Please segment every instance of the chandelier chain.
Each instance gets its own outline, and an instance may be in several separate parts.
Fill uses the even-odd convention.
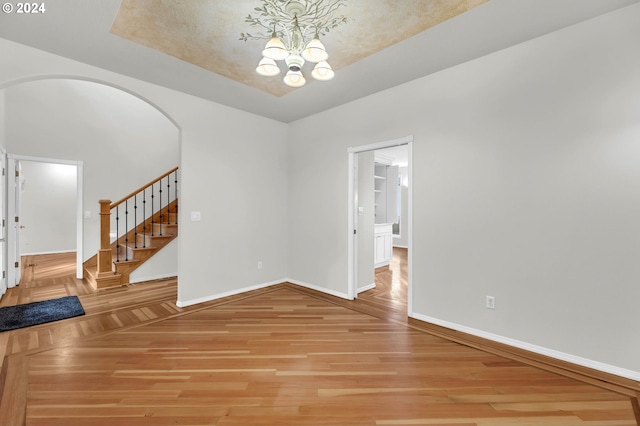
[[[241,33],[240,40],[246,41],[251,40],[267,40],[271,38],[274,30],[279,37],[285,36],[288,28],[292,27],[297,16],[300,29],[305,36],[317,34],[323,36],[341,24],[347,22],[347,18],[342,15],[334,16],[338,8],[345,5],[345,0],[331,0],[324,2],[319,2],[312,0],[301,0],[297,2],[304,6],[304,12],[299,15],[292,16],[287,12],[287,6],[292,0],[263,0],[263,6],[253,9],[260,14],[256,16],[250,14],[245,18],[245,22],[260,29],[255,33]]]

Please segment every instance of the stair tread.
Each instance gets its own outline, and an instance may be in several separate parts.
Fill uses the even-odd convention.
[[[139,263],[142,261],[138,259],[129,259],[127,260],[121,259],[119,260],[113,260],[113,262],[111,263],[118,264],[128,264]]]

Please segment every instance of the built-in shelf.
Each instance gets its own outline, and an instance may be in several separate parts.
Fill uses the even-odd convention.
[[[374,184],[375,224],[386,223],[394,223],[397,219],[396,205],[397,195],[397,186],[398,166],[394,166],[386,162],[374,161]]]
[[[374,245],[374,264],[376,268],[383,266],[388,265],[392,256],[393,233],[392,235],[393,224],[397,219],[397,196],[398,166],[394,166],[390,160],[376,157],[374,163],[374,210],[375,214]]]

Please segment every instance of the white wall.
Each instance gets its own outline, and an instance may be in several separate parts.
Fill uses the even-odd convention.
[[[289,212],[291,220],[288,249],[289,276],[338,294],[347,292],[347,147],[395,139],[414,134],[414,184],[413,295],[415,316],[495,337],[512,339],[542,349],[624,375],[640,378],[639,280],[640,202],[640,57],[636,50],[640,36],[640,5],[635,5],[290,124]],[[485,309],[485,295],[496,296],[496,311]],[[322,128],[324,132],[307,132],[311,128]]]
[[[20,196],[20,225],[25,227],[20,232],[20,255],[76,251],[77,166],[73,165],[57,164],[29,161],[21,161],[21,174],[24,179],[24,183]]]
[[[5,91],[0,90],[0,147],[4,148],[5,146],[6,129],[5,122],[6,109],[5,108]]]
[[[150,260],[145,262],[130,274],[129,279],[129,283],[137,283],[170,277],[177,276],[177,266],[178,250],[179,240],[176,238],[155,254]]]
[[[182,151],[183,172],[180,231],[181,247],[179,282],[199,284],[179,287],[179,301],[184,304],[194,303],[208,299],[211,294],[230,293],[272,282],[282,282],[286,276],[287,194],[286,125],[236,110],[221,107],[203,100],[195,100],[188,119],[179,121],[184,127]],[[190,222],[189,217],[191,211],[201,212],[201,222]],[[258,262],[262,262],[263,268],[258,270]],[[184,255],[187,248],[190,254]]]
[[[0,52],[4,61],[0,71],[0,87],[7,91],[26,90],[32,85],[46,82],[49,75],[93,80],[117,87],[144,99],[171,117],[179,129],[170,130],[175,140],[179,138],[179,153],[169,156],[161,155],[159,161],[166,161],[174,167],[177,159],[181,169],[178,256],[178,303],[188,304],[271,282],[281,282],[286,276],[287,193],[286,182],[286,125],[144,82],[4,40],[0,38]],[[114,156],[125,147],[112,141],[104,144],[110,148],[96,154],[77,139],[75,152],[68,147],[60,153],[66,138],[52,127],[52,134],[39,132],[37,140],[24,137],[30,129],[16,129],[10,134],[20,143],[7,140],[11,153],[45,157],[75,159],[84,161],[86,193],[92,167],[98,169],[103,162],[116,177],[125,171],[136,173],[131,162],[116,169]],[[189,216],[190,211],[201,211],[201,222],[191,222]],[[118,131],[119,126],[102,125],[99,131]],[[144,139],[148,154],[154,148],[153,141]],[[49,144],[42,142],[42,136],[56,136]],[[42,78],[46,81],[21,83],[26,80]],[[41,92],[35,89],[32,94],[42,100]],[[18,106],[24,102],[21,96],[14,100]],[[131,160],[136,163],[146,157],[141,155]],[[95,190],[96,197],[105,197],[102,191]],[[263,269],[257,270],[257,261],[263,261]],[[92,103],[91,108],[102,108],[102,104]],[[80,135],[87,129],[80,123]],[[67,114],[54,115],[64,120]],[[87,203],[91,203],[91,197],[86,196]],[[85,235],[90,232],[85,225]],[[162,171],[170,170],[163,165]]]

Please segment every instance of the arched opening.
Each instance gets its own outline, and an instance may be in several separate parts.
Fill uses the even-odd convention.
[[[82,172],[79,176],[83,200],[77,215],[77,232],[82,235],[77,246],[79,263],[95,254],[99,244],[99,230],[98,199],[118,199],[127,193],[179,164],[180,129],[174,119],[147,99],[124,88],[105,82],[70,76],[50,76],[14,81],[0,85],[3,131],[1,140],[8,155],[23,160],[28,160],[59,159],[62,164],[80,162]],[[15,274],[12,270],[20,258],[17,242],[20,228],[12,226],[8,229],[4,262],[8,265],[8,287],[14,285]],[[5,214],[12,210],[10,204],[16,201],[10,198]],[[16,250],[15,259],[11,258],[12,249]],[[56,238],[49,233],[42,238]],[[176,250],[175,271],[177,273],[177,248]],[[78,268],[78,276],[82,276],[82,269]],[[13,226],[15,220],[5,221]],[[46,247],[55,246],[55,240]]]

